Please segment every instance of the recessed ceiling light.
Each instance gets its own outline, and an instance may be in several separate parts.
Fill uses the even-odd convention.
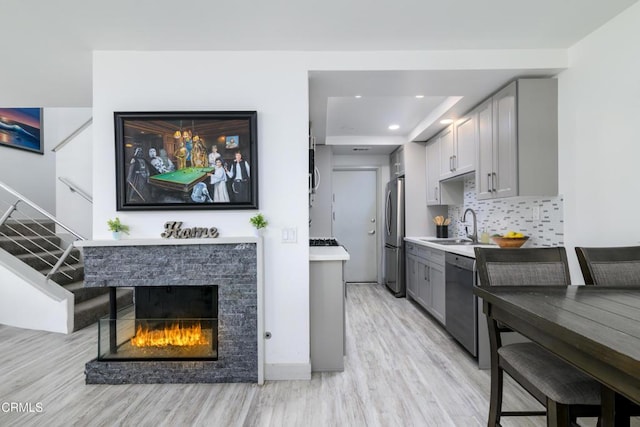
[[[424,98],[424,95],[416,95],[415,98],[420,99]]]
[[[362,95],[355,95],[355,98],[358,99],[362,98]]]
[[[391,124],[393,125],[389,125],[388,128],[390,130],[395,130],[399,129],[400,126],[397,124]]]
[[[444,119],[439,122],[442,124],[449,124],[453,123],[454,120],[452,119]]]

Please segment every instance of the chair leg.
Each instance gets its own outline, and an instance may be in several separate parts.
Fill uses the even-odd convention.
[[[502,368],[496,367],[492,367],[491,374],[490,406],[489,410],[488,427],[493,427],[500,426],[500,418],[502,410],[503,382],[503,372]]]
[[[569,408],[567,405],[561,404],[547,398],[547,427],[569,427],[572,425]]]

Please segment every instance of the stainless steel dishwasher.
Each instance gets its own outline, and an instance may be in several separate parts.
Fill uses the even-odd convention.
[[[475,259],[447,252],[445,258],[446,302],[446,330],[466,349],[476,358],[478,354],[478,332],[477,299],[473,292],[476,280]]]

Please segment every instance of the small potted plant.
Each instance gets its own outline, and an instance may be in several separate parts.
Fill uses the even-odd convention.
[[[256,235],[259,236],[261,235],[264,229],[268,224],[268,221],[267,221],[262,213],[259,213],[250,218],[250,223],[255,227],[256,231]]]
[[[113,238],[116,240],[120,240],[121,233],[129,234],[129,226],[121,223],[119,216],[114,219],[109,219],[107,222],[110,231],[112,231]]]

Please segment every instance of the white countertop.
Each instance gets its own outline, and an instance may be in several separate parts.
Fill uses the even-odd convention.
[[[443,245],[436,242],[428,242],[424,239],[433,240],[438,240],[438,238],[429,236],[423,236],[421,237],[404,237],[405,241],[440,250],[465,256],[475,258],[474,247],[497,248],[498,246],[494,244],[466,245]],[[451,238],[447,239],[439,239],[442,240],[450,240]]]
[[[350,258],[349,253],[341,246],[309,246],[309,261],[348,261]]]

